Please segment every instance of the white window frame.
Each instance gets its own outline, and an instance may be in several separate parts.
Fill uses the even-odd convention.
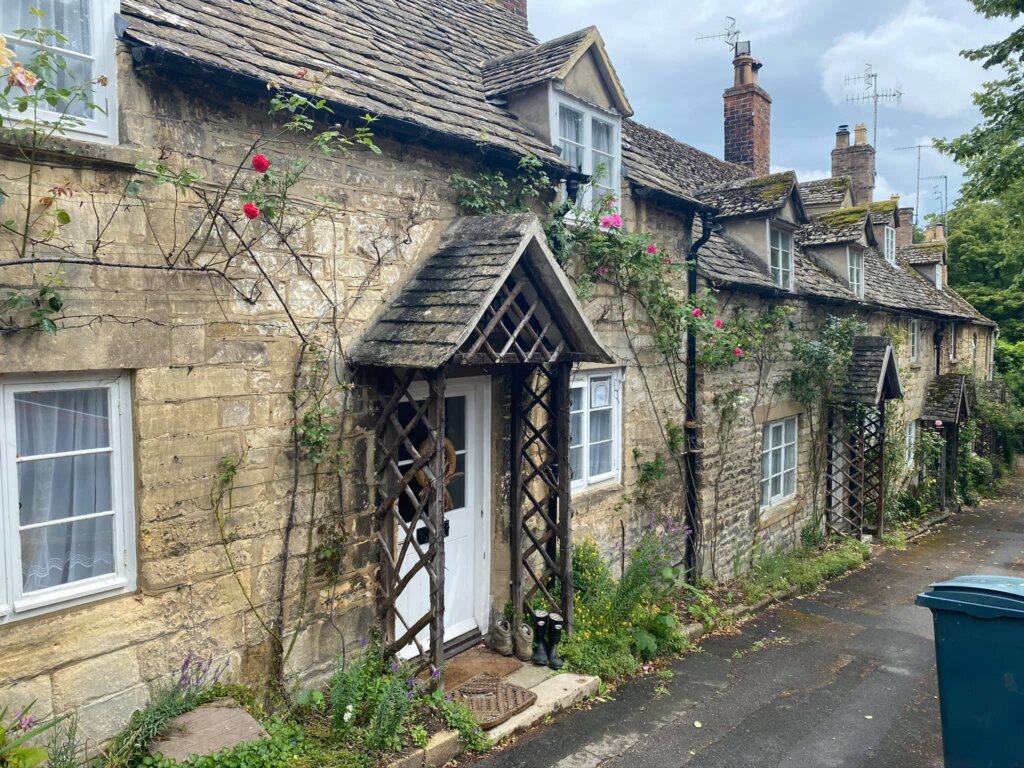
[[[910,344],[910,360],[913,364],[919,362],[920,350],[920,320],[914,319],[910,321],[909,346]]]
[[[762,428],[761,503],[761,510],[769,509],[796,497],[798,489],[799,445],[799,416],[793,416],[765,423]],[[765,504],[763,486],[766,481],[770,484],[773,477],[780,477],[780,494],[772,497]],[[770,463],[767,466],[768,475],[766,475],[766,462],[770,462],[771,458],[772,453],[777,451],[781,453],[781,471],[777,473],[770,473]],[[771,438],[775,426],[781,426],[782,441],[779,445],[775,445]],[[793,447],[793,467],[787,467],[785,463],[786,449],[789,445]],[[785,493],[785,478],[788,473],[793,473],[793,488],[791,493]],[[787,423],[793,423],[793,441],[787,441],[785,437]]]
[[[583,435],[580,436],[582,449],[582,470],[579,477],[574,476],[571,483],[571,490],[573,494],[609,485],[620,484],[622,479],[622,465],[623,397],[622,392],[623,373],[621,368],[580,371],[574,375],[570,384],[570,389],[582,389],[586,396],[580,399],[584,406],[582,410]],[[611,392],[612,430],[612,469],[608,472],[591,476],[589,466],[591,441],[589,437],[591,404],[590,393],[592,380],[610,376]],[[570,446],[576,445],[575,436],[570,435]]]
[[[130,380],[126,373],[104,374],[0,378],[0,420],[4,426],[0,441],[0,625],[116,595],[134,592],[137,584],[133,441]],[[21,392],[105,388],[109,391],[111,422],[113,532],[115,568],[113,573],[24,594],[21,570],[18,498],[16,425],[14,395]]]
[[[884,228],[884,254],[887,262],[894,266],[896,265],[896,231],[894,227],[887,225]]]
[[[46,49],[70,58],[93,60],[93,77],[106,76],[107,86],[95,86],[92,101],[104,110],[90,119],[84,119],[84,125],[64,130],[65,137],[96,143],[116,145],[118,141],[118,101],[115,16],[120,12],[120,0],[90,0],[92,4],[91,12],[92,56],[87,56],[48,45]],[[39,48],[38,44],[29,40],[20,40],[9,30],[2,30],[10,48],[13,43]],[[60,119],[60,113],[40,110],[37,117],[50,123]],[[39,21],[42,26],[53,26],[45,17]],[[13,2],[26,2],[33,8],[32,0],[13,0]],[[0,23],[4,17],[0,11]],[[3,0],[6,4],[12,0]]]
[[[767,224],[767,247],[769,268],[773,279],[778,286],[786,290],[793,290],[794,280],[794,235],[789,230],[771,225],[770,220]],[[779,239],[778,246],[773,242],[777,234]],[[785,246],[788,239],[788,250]]]
[[[602,185],[610,190],[615,200],[611,210],[619,210],[621,191],[622,136],[620,116],[600,110],[580,100],[554,90],[552,85],[550,102],[551,106],[550,119],[552,142],[556,147],[562,147],[560,112],[564,108],[579,113],[583,116],[583,144],[576,144],[582,148],[583,162],[580,172],[589,175],[595,174],[597,165],[594,161],[594,155],[593,130],[594,121],[604,122],[612,127],[612,143],[613,155],[607,169],[607,183]],[[594,187],[592,182],[581,188],[579,205],[589,210],[594,204]]]
[[[935,280],[935,289],[942,291],[943,289],[943,281],[942,277],[943,273],[942,264],[940,263],[935,265],[935,270],[934,274]]]
[[[949,359],[954,362],[958,360],[959,347],[958,338],[958,325],[955,323],[951,323],[950,328],[950,338]]]
[[[848,280],[851,291],[859,298],[863,298],[865,289],[864,258],[864,254],[860,249],[847,247]]]
[[[916,451],[918,432],[918,424],[917,420],[911,420],[907,422],[905,434],[905,454],[907,467],[911,469],[916,467],[915,455]]]

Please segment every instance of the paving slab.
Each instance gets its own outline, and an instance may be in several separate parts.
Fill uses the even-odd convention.
[[[195,755],[201,756],[210,755],[246,742],[256,741],[266,736],[266,732],[248,712],[231,699],[220,699],[171,720],[164,736],[152,743],[149,750],[151,754],[160,754],[179,763]]]

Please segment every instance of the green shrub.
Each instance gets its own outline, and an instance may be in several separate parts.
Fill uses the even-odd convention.
[[[797,585],[804,591],[811,591],[822,583],[857,567],[870,557],[870,549],[860,542],[852,539],[842,539],[823,550],[771,555],[760,559],[751,571],[741,582],[739,586],[747,602],[756,602],[774,593]]]

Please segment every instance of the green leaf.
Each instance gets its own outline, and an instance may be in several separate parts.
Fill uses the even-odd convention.
[[[62,209],[55,212],[55,217],[59,226],[65,226],[71,223],[71,217],[69,213]]]
[[[141,182],[138,180],[131,180],[126,186],[125,191],[125,195],[131,197],[138,197],[141,190]]]
[[[57,332],[57,325],[50,319],[45,317],[40,319],[39,324],[40,329],[49,334],[55,336]]]

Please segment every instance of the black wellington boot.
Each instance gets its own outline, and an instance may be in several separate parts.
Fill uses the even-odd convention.
[[[539,611],[533,614],[534,632],[534,637],[536,641],[536,647],[531,659],[534,664],[540,666],[544,666],[548,664],[548,654],[546,648],[547,627],[549,618],[549,614],[544,611]]]
[[[546,640],[546,648],[548,660],[548,664],[552,670],[558,670],[562,668],[564,663],[557,653],[557,646],[561,639],[563,628],[563,617],[557,614],[551,613],[548,618]]]

